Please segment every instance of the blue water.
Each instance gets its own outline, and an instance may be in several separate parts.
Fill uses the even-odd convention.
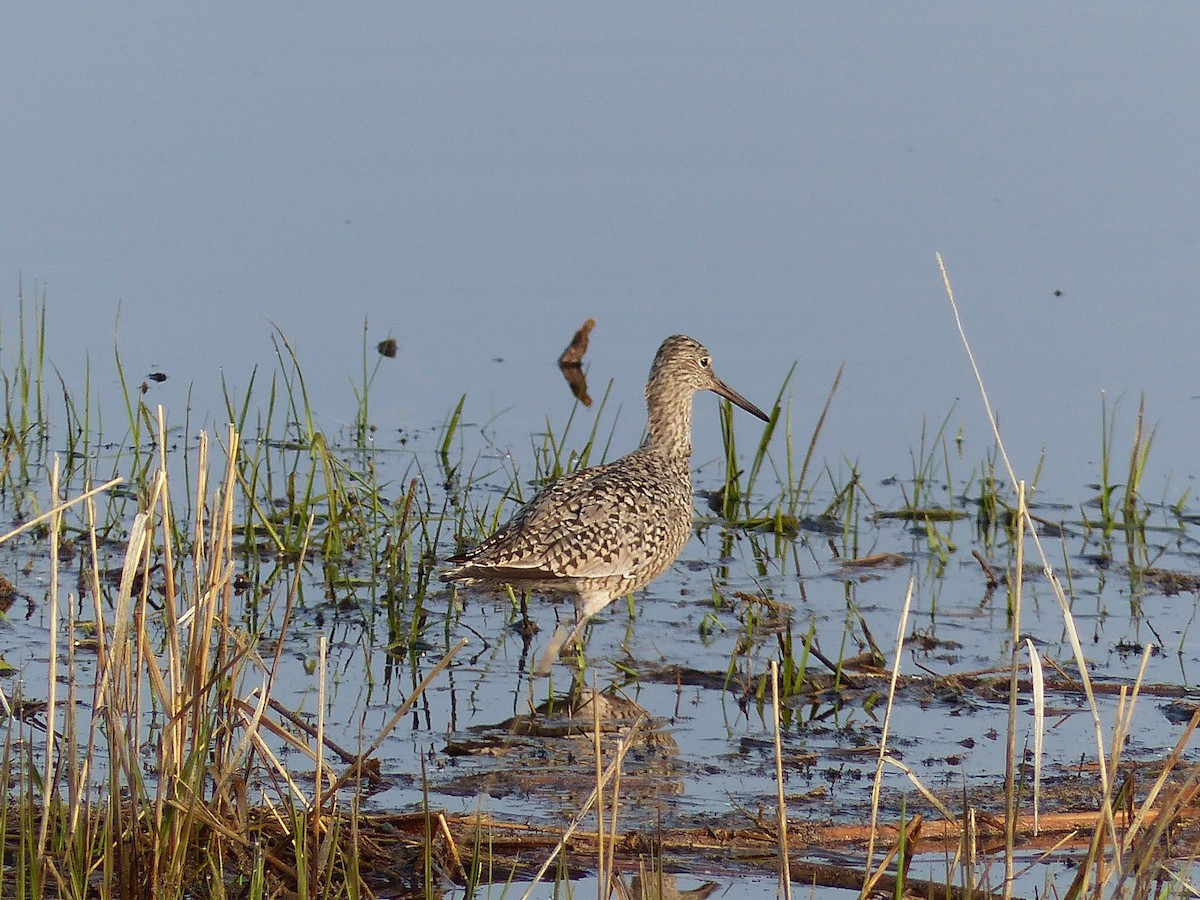
[[[665,335],[685,331],[710,345],[722,378],[764,408],[797,364],[787,397],[799,456],[839,366],[846,370],[816,452],[817,503],[829,502],[826,464],[843,482],[852,463],[885,507],[902,503],[888,476],[911,477],[918,444],[945,420],[951,482],[966,483],[993,443],[934,259],[941,251],[1018,475],[1030,479],[1044,450],[1041,496],[1075,507],[1099,478],[1102,392],[1115,412],[1117,469],[1124,466],[1140,394],[1156,436],[1142,493],[1171,504],[1191,488],[1198,466],[1196,227],[1200,12],[1187,6],[895,4],[857,7],[771,4],[578,8],[551,4],[300,6],[282,3],[203,7],[55,5],[8,8],[0,64],[0,365],[12,367],[18,292],[46,299],[49,359],[77,397],[87,373],[109,430],[122,430],[114,347],[133,384],[160,370],[169,380],[148,385],[147,401],[223,433],[222,381],[235,391],[275,370],[275,325],[296,349],[321,426],[334,436],[353,421],[364,346],[393,335],[400,354],[382,363],[370,397],[376,445],[396,455],[381,465],[401,483],[409,451],[429,452],[437,427],[465,392],[466,457],[533,476],[531,432],[564,426],[573,404],[553,361],[585,318],[597,319],[586,363],[594,397],[612,388],[601,426],[617,454],[636,445],[643,423],[641,388],[654,350]],[[915,626],[964,643],[958,658],[927,661],[938,671],[994,666],[1007,651],[1001,600],[984,605],[967,523],[954,532],[961,554],[936,575],[924,537],[890,525],[864,535],[871,549],[911,553],[910,567],[862,576],[852,595],[886,649],[909,576],[916,575]],[[721,671],[738,636],[732,611],[719,614],[731,631],[708,641],[699,635],[718,545],[710,533],[646,597],[632,625],[618,603],[594,626],[589,651],[602,661],[622,654]],[[503,607],[478,606],[463,615],[494,644],[433,690],[425,718],[384,745],[384,767],[406,773],[450,734],[521,712],[528,689]],[[682,749],[680,809],[714,815],[773,796],[773,773],[762,759],[742,765],[741,739],[768,739],[769,726],[718,691],[691,689],[689,711],[670,726]],[[1069,541],[1081,619],[1100,674],[1132,678],[1138,663],[1113,649],[1162,633],[1167,652],[1151,661],[1149,679],[1194,684],[1199,661],[1190,594],[1131,612],[1127,584],[1085,566]],[[742,541],[719,582],[725,593],[766,589],[836,649],[846,615],[844,577],[817,536],[760,571]],[[375,733],[409,685],[385,680],[383,658],[348,641],[332,650],[340,738]],[[958,775],[975,784],[995,781],[1003,749],[978,735],[1004,712],[987,707],[964,719],[954,709],[908,702],[893,726],[944,756],[977,738]],[[45,656],[43,611],[6,625],[0,650],[35,684]],[[1093,747],[1089,716],[1072,710],[1051,735],[1051,758],[1065,765]],[[697,397],[696,461],[710,489],[720,448],[714,400]],[[1060,619],[1046,586],[1032,585],[1031,631],[1065,658]],[[674,687],[646,685],[637,696],[659,718],[676,704]],[[372,799],[381,810],[419,802],[420,786],[405,782]],[[844,735],[797,730],[794,751],[842,748]],[[1140,750],[1155,752],[1162,713],[1143,699]],[[1193,571],[1196,542],[1184,533],[1159,564]],[[863,790],[843,784],[803,814],[829,815]],[[545,796],[503,801],[507,812],[546,814]],[[878,722],[855,708],[849,718],[870,739]],[[758,433],[746,418],[737,423],[744,450]],[[590,428],[595,409],[578,413],[577,436]],[[51,391],[51,420],[62,425],[60,402]],[[702,764],[725,753],[719,776]],[[474,798],[436,798],[474,810]]]
[[[871,478],[905,473],[924,418],[963,429],[968,452],[981,459],[991,441],[933,258],[943,252],[1017,467],[1029,479],[1045,447],[1044,489],[1065,498],[1097,476],[1101,390],[1120,402],[1123,445],[1141,392],[1158,429],[1149,493],[1183,493],[1200,436],[1192,339],[1197,323],[1193,214],[1200,178],[1194,163],[1200,86],[1191,76],[1200,12],[1184,7],[905,4],[827,9],[783,4],[583,10],[540,4],[477,6],[209,6],[202,10],[129,3],[119,9],[70,4],[8,10],[0,74],[4,102],[0,234],[0,352],[10,352],[18,277],[47,291],[51,358],[78,391],[86,358],[98,393],[112,393],[114,326],[127,368],[171,376],[150,395],[179,416],[190,386],[197,413],[223,419],[218,379],[243,386],[253,366],[271,360],[271,321],[297,346],[320,412],[333,424],[353,418],[348,376],[359,378],[364,321],[372,342],[394,334],[401,354],[384,368],[374,402],[383,435],[440,421],[465,390],[473,420],[503,412],[501,439],[514,447],[570,402],[551,363],[585,317],[598,319],[589,361],[594,385],[612,385],[624,445],[637,441],[642,378],[659,340],[678,331],[710,343],[725,379],[764,405],[794,361],[796,429],[806,436],[839,364],[847,370],[819,451],[824,460],[859,459]]]

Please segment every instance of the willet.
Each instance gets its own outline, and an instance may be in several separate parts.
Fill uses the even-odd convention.
[[[564,475],[542,489],[504,525],[477,546],[447,560],[453,565],[442,576],[442,580],[496,587],[510,585],[516,591],[570,596],[574,602],[575,625],[565,642],[568,647],[578,640],[588,620],[613,600],[644,587],[665,571],[680,554],[692,530],[694,512],[690,465],[692,400],[696,391],[711,390],[766,422],[770,417],[716,377],[708,349],[683,334],[666,338],[656,353],[645,389],[648,414],[646,437],[640,448],[618,460]],[[557,634],[543,660],[550,660],[565,643]]]

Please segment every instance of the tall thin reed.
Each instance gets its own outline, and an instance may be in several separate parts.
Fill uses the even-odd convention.
[[[778,860],[778,872],[781,891],[785,900],[791,900],[792,894],[788,846],[787,821],[787,808],[784,788],[778,665],[775,660],[770,660],[770,677],[771,681],[775,774],[776,785]]]
[[[1098,761],[1106,760],[1104,733],[1083,647],[1077,631],[1067,598],[1042,546],[1037,530],[1026,508],[1025,515],[1030,538],[1033,542],[1040,558],[1044,573],[1060,608],[1092,720]],[[981,374],[967,339],[945,265],[939,252],[937,261],[958,331],[981,394],[981,399],[1002,459],[1011,484],[1017,484],[1018,480],[1001,439],[997,420],[993,412]],[[1117,841],[1117,834],[1111,804],[1104,801],[1102,812],[1113,846]],[[1102,797],[1111,798],[1111,786],[1109,782],[1107,767],[1101,764],[1099,768]]]
[[[1021,608],[1024,558],[1025,507],[1025,482],[1017,482],[1017,514],[1014,569],[1011,580],[1010,611],[1010,656],[1005,781],[1005,868],[1004,897],[1011,898],[1014,872],[1014,853],[1018,815],[1016,792],[1017,748],[1017,707],[1019,695],[1018,681],[1019,671],[1018,663],[1021,645]]]
[[[898,624],[889,689],[883,722],[880,732],[880,743],[872,789],[870,831],[865,867],[867,876],[860,892],[860,898],[866,898],[884,873],[885,861],[872,873],[872,867],[874,854],[884,767],[887,760],[887,744],[896,688],[898,682],[909,613],[915,584],[914,579],[910,578]]]

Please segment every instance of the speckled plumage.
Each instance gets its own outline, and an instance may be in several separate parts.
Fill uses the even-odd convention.
[[[647,436],[639,449],[617,460],[563,476],[546,486],[505,524],[476,547],[450,559],[443,579],[468,584],[511,585],[515,590],[566,595],[574,600],[576,624],[566,643],[575,642],[589,618],[613,600],[647,585],[670,566],[685,546],[693,523],[693,494],[690,474],[692,397],[697,390],[712,390],[765,421],[769,417],[719,380],[712,370],[710,354],[699,342],[677,334],[664,340],[654,359],[645,391],[648,410]]]

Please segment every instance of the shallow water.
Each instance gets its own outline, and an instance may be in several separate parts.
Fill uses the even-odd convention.
[[[832,659],[848,658],[866,648],[864,624],[890,663],[908,584],[914,585],[900,672],[915,679],[901,682],[890,723],[889,751],[957,812],[964,792],[985,809],[996,807],[1005,769],[1006,666],[1011,641],[1003,587],[989,591],[971,549],[981,549],[999,573],[1012,565],[1011,547],[984,542],[972,518],[933,526],[941,532],[935,547],[924,526],[863,514],[855,524],[861,552],[894,554],[892,566],[850,567],[832,553],[848,537],[829,531],[803,531],[794,539],[725,529],[699,501],[699,532],[670,571],[635,598],[634,614],[619,600],[592,621],[583,686],[610,690],[648,717],[649,742],[637,742],[623,768],[622,829],[748,828],[774,808],[775,782],[770,706],[755,699],[770,660],[780,658],[779,637],[791,635],[798,656],[807,634]],[[561,708],[574,668],[563,661],[547,679],[530,677],[533,662],[558,619],[570,620],[571,605],[533,600],[529,614],[541,629],[528,645],[513,627],[519,616],[507,597],[434,585],[424,601],[423,651],[391,653],[381,587],[369,574],[331,589],[315,564],[308,568],[273,696],[310,717],[316,710],[318,637],[328,639],[326,735],[354,753],[371,742],[433,663],[462,637],[469,643],[378,751],[385,779],[364,801],[367,812],[418,809],[424,801],[452,812],[486,814],[499,821],[563,825],[578,809],[594,780],[589,737],[563,737],[552,714],[547,734],[520,735],[511,721],[554,696]],[[1154,642],[1124,756],[1151,764],[1162,759],[1183,725],[1170,717],[1162,687],[1196,701],[1194,674],[1200,662],[1196,585],[1170,596],[1149,581],[1133,590],[1120,536],[1103,555],[1104,539],[1076,522],[1078,510],[1054,506],[1034,509],[1043,519],[1065,519],[1066,538],[1043,538],[1069,594],[1092,678],[1108,684],[1133,684],[1146,640]],[[887,678],[850,670],[843,689],[801,693],[787,702],[783,740],[789,815],[794,823],[863,823],[868,817],[870,789],[883,726]],[[13,579],[23,597],[0,632],[0,653],[19,673],[6,679],[5,692],[38,700],[46,664],[46,560],[40,543],[24,536],[0,549],[6,571],[32,570]],[[1061,792],[1093,793],[1097,747],[1091,716],[1078,692],[1059,687],[1049,690],[1044,778]],[[1044,578],[1029,573],[1021,630],[1034,641],[1043,659],[1063,666],[1059,682],[1076,674],[1060,611]],[[1195,571],[1197,551],[1190,507],[1181,514],[1157,508],[1150,518],[1175,526],[1147,532],[1155,568],[1185,574]],[[910,781],[891,766],[884,774],[882,818],[925,808]],[[380,481],[402,489],[415,461],[425,472],[437,471],[438,461],[421,452],[382,454],[375,461]],[[269,563],[246,598],[277,611],[264,621],[267,641],[277,630],[288,579],[272,582]],[[865,485],[878,510],[899,509],[912,485],[892,481]],[[508,481],[500,467],[468,493],[466,503],[494,507]],[[1106,753],[1119,699],[1112,693],[1098,695]],[[1030,753],[1032,724],[1027,691],[1018,712],[1018,747]],[[86,688],[95,664],[81,651],[75,681]],[[467,431],[465,460],[492,452]],[[752,447],[758,426],[739,423],[740,444]],[[715,488],[712,467],[700,471],[698,489]],[[818,489],[808,507],[819,511],[832,498]],[[406,628],[412,598],[400,598],[401,625]],[[443,558],[455,549],[446,530],[440,549]],[[114,545],[104,564],[120,564],[120,546]],[[939,487],[949,505],[972,507]],[[301,778],[310,764],[287,756]],[[433,480],[432,511],[444,505]],[[696,398],[702,413],[714,403],[707,395]],[[809,674],[830,673],[811,658]],[[1193,739],[1185,758],[1196,761],[1198,746]],[[1043,864],[1028,877],[1049,878]]]

